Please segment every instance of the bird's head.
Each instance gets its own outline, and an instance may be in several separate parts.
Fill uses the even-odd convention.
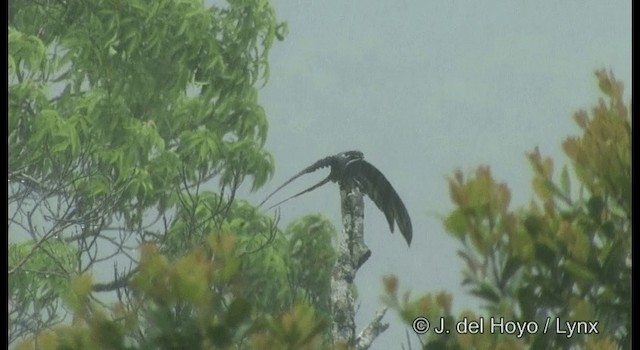
[[[362,152],[353,150],[352,151],[348,151],[344,152],[338,154],[337,157],[342,158],[341,161],[345,161],[347,162],[353,160],[360,160],[364,158],[364,156]]]
[[[363,160],[364,157],[362,152],[358,151],[346,151],[332,156],[331,168],[331,172],[329,176],[330,180],[334,182],[341,181],[344,175],[345,170],[352,164],[359,161]]]

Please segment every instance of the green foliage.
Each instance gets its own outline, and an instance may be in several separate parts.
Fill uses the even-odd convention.
[[[290,312],[282,315],[274,319],[269,319],[264,322],[263,331],[255,335],[252,340],[252,346],[256,349],[322,349],[322,336],[323,332],[328,326],[328,322],[318,321],[313,309],[303,305],[298,305]]]
[[[295,300],[302,300],[315,306],[323,317],[328,320],[330,316],[330,287],[331,275],[335,260],[335,251],[332,244],[336,234],[336,230],[329,220],[319,215],[309,215],[297,221],[292,222],[285,231],[285,235],[288,239],[286,250],[286,257],[288,269],[288,282],[295,290],[293,291]]]
[[[10,40],[10,132],[9,136],[11,169],[24,171],[34,178],[49,180],[53,170],[65,170],[81,181],[68,190],[84,197],[105,197],[106,186],[93,186],[98,172],[103,182],[111,182],[122,188],[113,214],[122,214],[132,226],[140,223],[138,216],[124,214],[154,206],[166,197],[166,190],[176,187],[185,178],[189,183],[217,176],[222,186],[236,186],[250,175],[253,189],[263,185],[273,170],[273,160],[261,147],[266,138],[267,122],[263,109],[258,105],[255,85],[267,72],[266,56],[279,27],[275,22],[272,9],[263,1],[259,5],[234,3],[225,8],[204,9],[199,1],[125,2],[97,1],[90,4],[75,1],[50,3],[46,6],[31,1],[19,1],[11,3]],[[51,98],[52,87],[63,92]]]
[[[237,200],[224,209],[229,220],[223,221],[221,229],[226,232],[233,232],[240,255],[237,268],[241,271],[239,278],[243,287],[236,292],[244,298],[251,301],[256,309],[270,313],[288,310],[296,303],[302,301],[315,305],[321,314],[327,316],[328,310],[330,271],[333,265],[334,253],[332,245],[335,229],[327,219],[318,215],[311,215],[291,223],[284,232],[280,232],[274,227],[274,223],[247,201]],[[209,233],[216,230],[216,222],[209,219],[213,210],[220,201],[219,197],[206,192],[197,197],[198,203],[194,205],[187,203],[193,197],[181,196],[185,203],[164,238],[163,251],[171,255],[177,254],[200,244]]]
[[[90,275],[82,275],[73,279],[67,302],[73,311],[73,324],[69,326],[57,326],[28,339],[20,345],[21,349],[41,348],[92,349],[243,349],[248,348],[265,349],[317,349],[321,347],[327,322],[318,320],[313,307],[303,303],[292,304],[291,308],[272,314],[256,312],[250,300],[238,295],[243,286],[241,271],[237,269],[238,251],[235,235],[229,233],[209,234],[205,244],[172,261],[167,256],[160,253],[156,245],[149,243],[141,245],[139,270],[132,279],[130,300],[128,304],[119,303],[106,308],[90,299],[92,282]]]
[[[66,277],[69,271],[74,271],[76,263],[75,258],[76,250],[70,245],[60,241],[51,239],[43,243],[36,248],[32,242],[28,242],[10,245],[8,261],[9,273],[13,276],[9,281],[9,290],[11,295],[13,288],[20,288],[30,285],[36,286],[35,289],[39,289],[42,281],[35,276],[43,276],[52,282],[47,283],[47,287],[58,293],[64,292],[66,285]]]
[[[16,324],[10,323],[9,328],[10,333],[18,335],[26,334],[24,328],[37,328],[40,317],[46,321],[55,322],[61,319],[61,313],[59,299],[69,292],[69,286],[67,277],[69,273],[75,270],[77,263],[75,259],[76,251],[73,247],[58,240],[48,240],[37,246],[32,242],[13,244],[9,246],[8,266],[9,272],[8,286],[9,302],[9,315],[24,320],[23,328]]]
[[[267,56],[275,38],[282,39],[287,27],[277,21],[269,1],[230,1],[205,8],[201,1],[35,1],[23,0],[9,2],[9,202],[10,208],[9,233],[22,243],[9,246],[10,324],[10,342],[58,323],[65,314],[56,308],[61,297],[78,315],[78,299],[69,290],[69,279],[107,263],[108,267],[124,260],[131,268],[116,268],[113,282],[91,281],[90,298],[98,298],[94,291],[117,291],[124,309],[131,312],[127,297],[132,293],[127,283],[140,267],[133,254],[138,242],[152,242],[167,261],[174,261],[195,247],[204,245],[210,232],[234,232],[239,258],[228,260],[216,283],[228,284],[239,275],[266,273],[262,278],[286,281],[287,267],[284,261],[269,270],[262,269],[261,258],[280,255],[286,244],[270,219],[235,197],[239,186],[248,183],[253,191],[263,185],[273,173],[273,157],[263,148],[268,128],[265,112],[258,103],[257,90],[268,78]],[[180,264],[171,291],[143,290],[150,294],[158,293],[170,302],[201,303],[207,291],[192,278],[205,272],[197,271],[189,278],[187,265],[199,263],[196,252]],[[291,305],[292,298],[282,282],[271,291],[289,304],[277,304],[280,311]],[[78,347],[89,346],[86,333],[69,336]],[[231,317],[234,321],[248,309],[237,303]],[[82,314],[80,318],[101,323],[110,317],[98,319]],[[48,330],[40,335],[53,342]],[[125,326],[135,328],[143,327],[143,323]],[[186,322],[187,316],[175,319]]]
[[[453,315],[451,311],[452,298],[449,293],[443,292],[426,294],[412,300],[408,291],[399,297],[399,282],[395,276],[391,275],[383,278],[385,293],[383,300],[388,306],[398,311],[405,324],[412,325],[417,318],[426,318],[430,323],[426,337],[426,341],[422,342],[423,348],[429,350],[450,349],[454,350],[471,349],[525,349],[524,343],[518,338],[506,336],[497,336],[489,332],[488,320],[485,315],[481,320],[480,316],[468,311],[463,312],[459,315]],[[456,324],[466,319],[469,323],[476,322],[483,323],[484,332],[470,332],[465,334],[456,330]],[[444,322],[444,326],[449,332],[438,334],[433,331],[441,326],[440,322]]]
[[[486,323],[490,317],[503,317],[507,320],[538,323],[539,331],[519,338],[514,335],[470,334],[426,335],[424,349],[440,348],[467,349],[521,348],[538,349],[570,347],[596,349],[630,348],[631,340],[631,114],[622,99],[623,89],[610,72],[596,71],[599,85],[605,96],[591,112],[580,111],[575,114],[575,120],[584,132],[582,136],[569,138],[562,144],[579,181],[578,194],[572,193],[571,178],[567,167],[563,168],[557,181],[554,176],[553,160],[543,157],[537,149],[527,155],[534,171],[532,187],[537,198],[528,208],[509,210],[510,192],[507,186],[494,180],[488,167],[481,167],[472,175],[466,178],[459,170],[449,179],[450,195],[456,207],[443,221],[447,231],[461,242],[463,248],[459,252],[465,263],[463,283],[471,293],[481,299],[488,313],[483,317]],[[457,321],[466,316],[475,321],[481,317],[467,312],[453,319],[446,307],[433,307],[429,294],[416,302],[396,300],[397,281],[386,283],[389,304],[399,310],[408,323],[418,314],[433,319],[443,317]],[[555,330],[566,328],[566,321],[598,321],[598,334],[581,334],[570,337]],[[542,330],[548,319],[550,331],[545,334]]]

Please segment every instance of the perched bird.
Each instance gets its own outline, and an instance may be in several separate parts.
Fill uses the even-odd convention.
[[[385,215],[392,233],[394,232],[394,222],[409,245],[412,239],[412,224],[408,213],[400,197],[382,173],[376,168],[365,160],[362,152],[356,151],[348,151],[321,159],[298,173],[281,185],[261,202],[259,206],[261,206],[278,191],[299,177],[325,167],[330,167],[330,174],[323,180],[313,186],[273,205],[269,208],[274,207],[319,187],[330,181],[341,183],[347,180],[352,180],[360,190],[368,196]]]

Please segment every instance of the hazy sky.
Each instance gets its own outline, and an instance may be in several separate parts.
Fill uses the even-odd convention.
[[[508,184],[512,191],[512,208],[528,203],[533,196],[530,189],[531,171],[525,155],[535,147],[554,158],[557,170],[568,161],[560,149],[563,138],[580,132],[571,117],[578,108],[590,108],[600,96],[593,70],[606,67],[625,83],[627,98],[631,92],[631,1],[490,1],[360,0],[321,1],[273,0],[279,18],[289,23],[289,33],[284,42],[277,42],[271,51],[271,77],[260,98],[271,122],[267,147],[276,158],[276,175],[266,187],[251,197],[256,203],[289,177],[322,157],[350,149],[362,150],[366,158],[386,175],[403,199],[412,217],[415,238],[409,249],[399,233],[391,236],[384,217],[370,200],[365,200],[365,236],[373,255],[360,271],[356,283],[360,292],[359,329],[381,308],[382,275],[393,273],[399,276],[402,290],[410,289],[413,296],[445,289],[454,295],[453,309],[477,308],[477,300],[468,296],[460,285],[462,265],[456,254],[458,244],[446,234],[438,217],[452,209],[446,179],[457,168],[468,172],[483,164],[489,165],[495,178]],[[323,212],[341,229],[338,185],[330,184],[281,206],[284,227],[292,219],[310,213]],[[399,349],[406,338],[405,328],[394,314],[387,314],[391,326],[374,344],[374,349]],[[327,175],[326,171],[300,180],[272,200],[280,200]],[[412,335],[413,347],[418,340]]]
[[[382,306],[382,276],[396,273],[402,290],[411,290],[413,296],[445,290],[453,294],[454,313],[466,308],[477,309],[479,303],[460,287],[462,264],[456,253],[459,245],[445,233],[439,218],[453,208],[448,193],[447,178],[456,168],[471,172],[479,165],[489,165],[495,178],[508,184],[512,191],[512,208],[528,203],[532,196],[530,188],[531,171],[525,155],[535,147],[554,158],[558,170],[567,160],[559,146],[565,137],[579,133],[571,117],[578,108],[590,108],[600,97],[593,72],[598,68],[611,69],[625,84],[627,99],[631,93],[631,1],[527,1],[327,0],[321,1],[273,0],[279,19],[288,22],[289,32],[284,42],[276,42],[270,54],[270,79],[259,95],[270,121],[269,138],[266,145],[277,161],[274,179],[258,192],[248,196],[256,204],[289,177],[322,157],[356,148],[387,176],[405,203],[413,220],[414,236],[410,249],[398,231],[392,237],[385,219],[372,202],[365,199],[365,239],[373,255],[357,274],[360,308],[357,319],[360,330]],[[282,226],[303,215],[322,212],[341,230],[339,190],[336,184],[329,184],[281,206]],[[392,326],[376,340],[372,349],[400,349],[407,329],[391,311],[385,319]],[[272,204],[328,175],[326,170],[300,179],[272,199]],[[413,349],[419,346],[412,332]]]

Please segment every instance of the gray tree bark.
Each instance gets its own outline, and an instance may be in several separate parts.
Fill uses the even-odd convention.
[[[364,241],[363,223],[364,219],[364,206],[363,195],[351,179],[340,182],[340,187],[343,230],[343,234],[338,236],[337,258],[332,272],[331,285],[331,291],[332,333],[334,345],[345,345],[350,349],[368,349],[375,338],[387,328],[389,324],[382,324],[381,320],[385,310],[379,313],[360,335],[356,339],[354,288],[353,284],[357,270],[364,264],[371,254]]]

